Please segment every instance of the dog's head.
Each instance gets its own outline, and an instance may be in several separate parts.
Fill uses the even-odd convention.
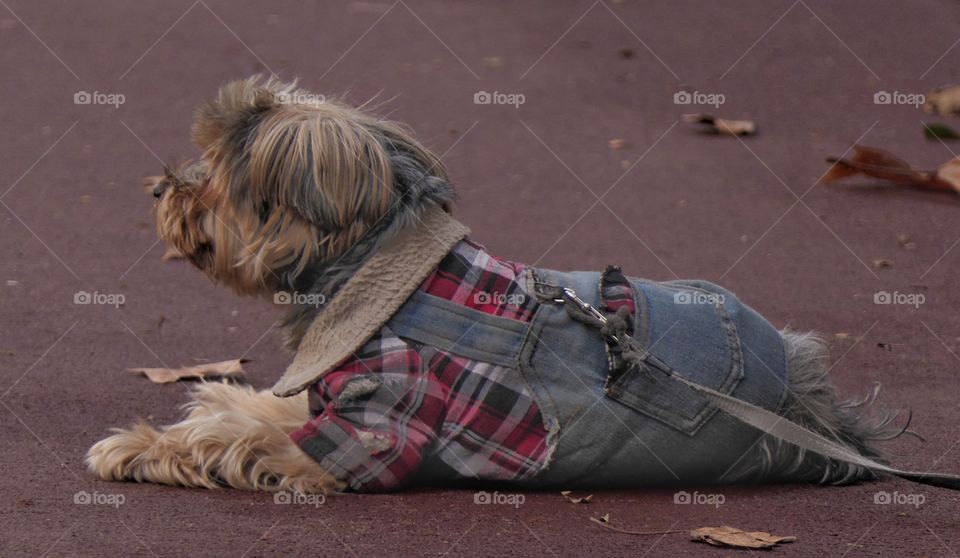
[[[428,203],[449,207],[454,195],[441,162],[397,124],[381,120],[349,106],[297,89],[295,85],[255,77],[223,85],[216,99],[197,109],[191,137],[202,153],[198,162],[147,180],[156,198],[159,236],[209,276],[243,294],[268,294],[290,288],[304,271],[333,263],[364,238],[396,228],[399,221],[411,222]]]

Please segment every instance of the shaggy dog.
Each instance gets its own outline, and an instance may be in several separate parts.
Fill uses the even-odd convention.
[[[841,401],[827,381],[823,345],[811,335],[777,331],[730,292],[701,281],[658,283],[626,277],[613,266],[602,273],[559,273],[495,258],[466,238],[466,229],[449,216],[454,194],[441,161],[398,125],[278,82],[257,77],[224,85],[215,101],[198,108],[191,136],[202,153],[199,162],[152,179],[159,235],[213,280],[243,294],[275,301],[295,295],[284,324],[296,358],[272,393],[224,383],[200,383],[181,422],[157,429],[142,423],[114,433],[91,448],[86,463],[100,478],[190,486],[316,492],[393,489],[415,483],[439,484],[480,479],[523,486],[644,486],[701,482],[796,482],[847,483],[874,477],[873,470],[805,450],[736,421],[687,388],[658,375],[657,369],[627,362],[619,346],[603,341],[630,334],[663,366],[716,390],[749,401],[866,457],[878,457],[871,444],[906,430],[890,427],[891,415],[866,417],[867,400]],[[551,288],[575,288],[585,302],[618,319],[618,332],[601,332],[571,315]]]

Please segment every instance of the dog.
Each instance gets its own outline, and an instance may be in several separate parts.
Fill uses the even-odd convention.
[[[115,431],[90,449],[85,462],[98,478],[199,487],[301,492],[384,491],[425,484],[503,483],[520,487],[657,486],[700,483],[785,482],[844,484],[875,478],[871,467],[826,457],[739,422],[694,392],[629,359],[622,347],[608,341],[629,335],[660,363],[690,380],[776,414],[864,457],[882,459],[874,444],[908,431],[894,425],[896,413],[870,411],[876,393],[859,400],[842,400],[828,381],[824,344],[812,334],[778,330],[729,291],[703,281],[658,282],[628,277],[616,266],[601,272],[561,272],[535,268],[490,255],[451,214],[455,195],[442,162],[404,128],[337,101],[317,97],[289,83],[255,77],[223,85],[215,100],[197,109],[191,135],[201,154],[199,160],[151,179],[159,236],[209,277],[240,294],[294,300],[282,323],[295,359],[271,392],[228,383],[199,383],[182,422],[156,429],[144,423]],[[569,292],[580,305],[615,319],[617,331],[598,330],[562,302]]]

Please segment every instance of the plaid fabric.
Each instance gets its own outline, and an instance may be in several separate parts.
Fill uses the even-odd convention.
[[[545,467],[548,452],[545,429],[539,409],[517,370],[461,357],[430,346],[419,346],[398,337],[386,326],[353,356],[308,389],[312,420],[290,436],[309,455],[356,490],[379,491],[395,489],[410,483],[419,475],[433,483],[460,478],[518,482],[533,477]],[[535,298],[527,295],[522,278],[523,266],[492,257],[481,246],[462,240],[420,287],[426,292],[489,314],[529,322],[536,307]]]

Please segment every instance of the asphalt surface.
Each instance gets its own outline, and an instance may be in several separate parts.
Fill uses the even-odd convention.
[[[842,155],[856,141],[892,150],[921,167],[934,168],[959,148],[923,139],[920,121],[942,121],[905,104],[874,104],[874,93],[920,94],[958,79],[960,9],[952,2],[688,2],[324,2],[302,7],[300,2],[0,1],[0,206],[0,433],[0,556],[28,556],[559,555],[721,556],[733,553],[690,542],[685,535],[635,536],[608,532],[588,520],[608,512],[614,525],[640,531],[727,525],[800,537],[775,553],[788,556],[953,556],[960,552],[960,500],[955,493],[889,480],[852,487],[684,487],[723,505],[674,504],[675,489],[598,492],[588,505],[569,504],[557,493],[526,493],[522,505],[476,505],[471,490],[414,490],[394,495],[346,495],[321,504],[275,504],[272,495],[97,482],[82,466],[85,450],[111,428],[144,416],[157,423],[177,419],[187,385],[154,386],[125,369],[248,356],[251,383],[267,388],[290,360],[273,326],[278,314],[270,305],[221,290],[185,263],[163,263],[141,177],[196,154],[187,137],[192,108],[228,80],[260,72],[300,78],[307,88],[361,102],[377,95],[393,118],[407,122],[428,145],[444,155],[460,194],[457,215],[491,251],[512,259],[560,269],[597,269],[614,262],[631,274],[661,279],[698,277],[722,283],[781,326],[820,330],[829,340],[835,382],[850,395],[882,382],[887,405],[915,410],[914,426],[928,441],[896,440],[888,446],[903,467],[960,472],[958,385],[960,197],[891,189],[866,180],[846,187],[816,185],[829,155]],[[689,111],[756,120],[760,133],[745,139],[701,135],[677,120]],[[726,101],[720,107],[675,105],[681,86]],[[479,91],[524,95],[520,106],[473,103]],[[921,305],[873,303],[878,291],[925,296]],[[108,304],[74,304],[81,290]],[[75,104],[74,95],[97,92],[91,104]]]

